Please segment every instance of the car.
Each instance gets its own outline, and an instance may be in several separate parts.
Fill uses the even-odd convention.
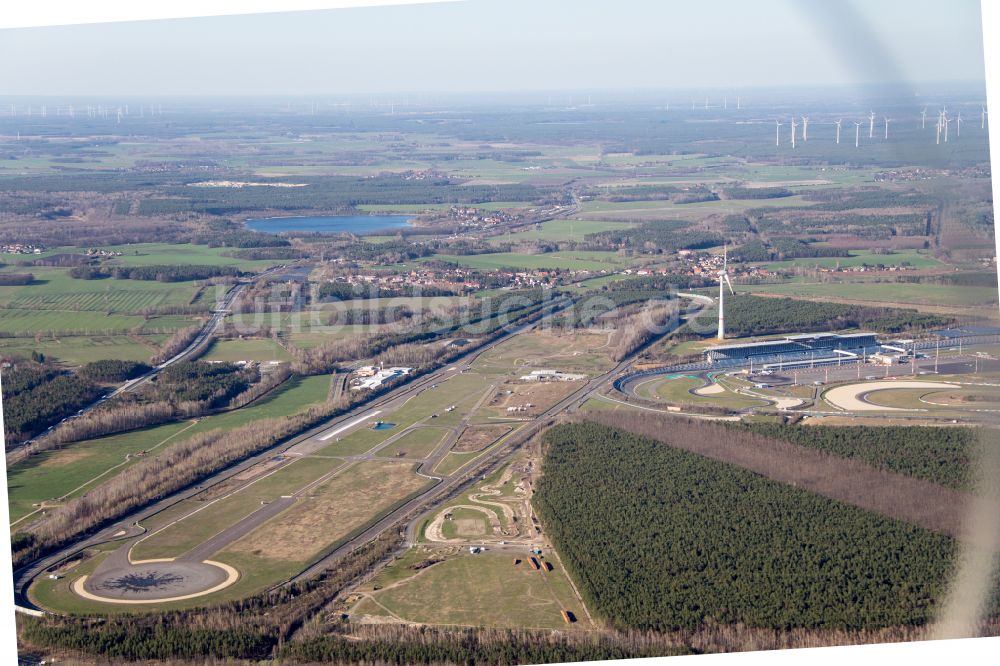
[[[873,375],[870,375],[865,377],[866,380],[873,380],[877,379],[877,377]]]

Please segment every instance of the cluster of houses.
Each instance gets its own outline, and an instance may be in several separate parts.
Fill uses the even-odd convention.
[[[29,244],[17,243],[8,244],[0,245],[0,253],[17,254],[40,254],[44,251],[42,247]]]
[[[122,251],[115,251],[99,248],[90,248],[85,253],[87,257],[118,257],[123,255]]]
[[[523,220],[521,215],[503,211],[490,211],[473,207],[463,206],[452,206],[447,212],[446,219],[453,222],[458,222],[462,227],[473,228],[486,228],[501,225],[515,224]]]

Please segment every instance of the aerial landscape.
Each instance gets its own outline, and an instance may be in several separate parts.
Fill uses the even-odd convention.
[[[1000,510],[1000,314],[985,82],[974,78],[923,84],[726,86],[429,93],[202,95],[0,95],[0,360],[14,599],[22,663],[302,664],[323,663],[546,663],[1000,635],[1000,537],[982,526]]]

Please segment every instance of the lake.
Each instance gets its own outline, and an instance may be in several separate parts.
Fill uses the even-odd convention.
[[[245,220],[247,228],[254,231],[274,234],[288,232],[343,233],[369,234],[374,232],[406,227],[413,217],[405,215],[358,215],[346,216],[305,216],[262,218]]]

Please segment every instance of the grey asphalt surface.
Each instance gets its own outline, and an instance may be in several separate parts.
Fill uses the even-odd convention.
[[[16,606],[38,611],[26,594],[32,580],[42,573],[94,545],[119,540],[127,548],[141,530],[137,524],[171,506],[200,493],[207,488],[231,479],[246,470],[274,456],[294,452],[308,454],[332,443],[318,439],[325,433],[357,419],[363,419],[356,427],[362,427],[369,418],[374,418],[373,412],[394,409],[432,384],[439,383],[458,373],[483,353],[519,334],[538,325],[538,321],[521,325],[491,343],[457,358],[443,368],[413,380],[349,412],[216,473],[193,486],[181,490],[115,521],[94,534],[83,538],[13,572],[15,601]],[[238,537],[237,532],[248,533],[271,518],[268,511],[259,510],[233,527],[234,531],[226,536],[218,535],[202,546],[208,548],[218,545],[212,552],[222,547],[224,538],[228,542]],[[411,508],[422,499],[422,495],[403,506]],[[552,303],[553,312],[561,311],[560,303]],[[197,551],[203,552],[201,545]]]

